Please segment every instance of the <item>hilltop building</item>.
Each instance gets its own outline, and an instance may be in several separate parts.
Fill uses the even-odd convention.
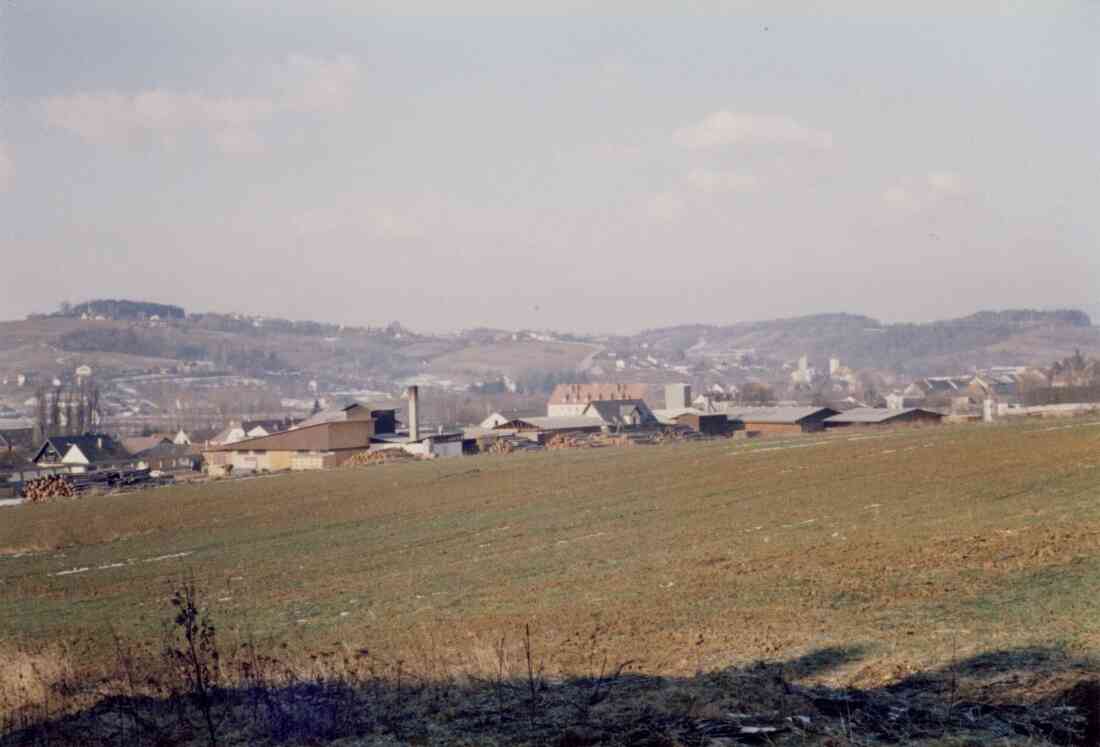
[[[545,416],[545,409],[525,409],[514,409],[495,411],[478,424],[481,429],[493,429],[511,421],[524,418]]]

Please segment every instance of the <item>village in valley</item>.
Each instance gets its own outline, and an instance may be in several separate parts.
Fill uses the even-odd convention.
[[[195,2],[11,0],[0,12],[0,747],[977,747],[1100,747],[1100,95],[1100,1],[914,3],[707,1],[685,3],[216,0]]]
[[[204,313],[142,302],[95,301],[0,326],[0,626],[12,634],[0,640],[0,745],[113,743],[156,744],[483,744],[838,745],[978,743],[1067,744],[1100,722],[1092,652],[1100,535],[1095,473],[1100,405],[1100,334],[1083,312],[1007,310],[930,323],[891,325],[848,314],[598,335],[477,329],[447,334],[418,333],[396,323],[359,327]]]
[[[731,348],[729,328],[678,328],[617,337],[478,330],[446,336],[421,336],[398,325],[358,328],[231,315],[188,315],[178,307],[127,301],[93,301],[6,325],[8,353],[0,382],[0,488],[7,503],[289,472],[369,465],[391,461],[723,438],[747,439],[864,428],[931,425],[1080,414],[1100,407],[1100,365],[1076,349],[1062,359],[1039,365],[1036,351],[1020,350],[1021,363],[1007,365],[1004,339],[983,339],[1001,348],[955,350],[957,359],[988,364],[945,373],[945,361],[851,366],[835,353],[786,359],[791,342],[771,348]],[[1020,312],[981,313],[963,321],[969,335],[977,319],[993,320],[985,335],[1065,337],[1061,345],[1092,343],[1095,328],[1082,312]],[[861,317],[827,315],[784,323],[806,324],[817,351],[830,344],[851,350],[865,363],[872,358],[866,350],[893,332]],[[862,338],[852,346],[851,328]],[[18,368],[25,359],[38,365]]]

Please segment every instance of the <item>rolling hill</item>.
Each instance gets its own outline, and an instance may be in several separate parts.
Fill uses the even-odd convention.
[[[754,351],[757,356],[781,360],[793,360],[804,354],[819,360],[837,355],[848,367],[887,369],[915,375],[946,374],[991,365],[1046,365],[1079,349],[1085,354],[1100,355],[1100,328],[1093,326],[1089,317],[1080,311],[1048,311],[1012,310],[979,312],[966,317],[926,323],[887,324],[866,316],[847,314],[829,314],[720,326],[696,325],[650,330],[637,337],[651,348],[671,354],[678,350],[699,357],[728,355],[731,351]]]
[[[601,350],[653,358],[673,376],[677,361],[719,359],[747,351],[757,360],[779,364],[806,354],[818,361],[837,355],[849,367],[890,370],[913,376],[958,372],[993,365],[1047,365],[1078,350],[1087,355],[1100,355],[1100,331],[1083,311],[984,311],[962,318],[931,322],[890,324],[862,315],[842,313],[722,325],[686,325],[646,331],[636,335],[604,337],[478,329],[451,335],[420,334],[395,324],[372,328],[221,314],[186,314],[176,308],[122,301],[81,303],[75,310],[120,311],[118,318],[78,318],[76,311],[0,323],[0,376],[8,377],[29,370],[53,376],[84,362],[107,376],[153,369],[201,367],[245,375],[269,374],[385,388],[403,380],[440,381],[456,387],[504,376],[516,379],[533,372],[573,372],[586,369]],[[145,309],[167,309],[165,316],[145,314]]]

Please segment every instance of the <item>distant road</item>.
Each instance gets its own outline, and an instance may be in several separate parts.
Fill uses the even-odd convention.
[[[595,350],[584,358],[576,367],[577,372],[583,372],[589,369],[592,365],[594,358],[606,349],[602,346],[596,346]]]

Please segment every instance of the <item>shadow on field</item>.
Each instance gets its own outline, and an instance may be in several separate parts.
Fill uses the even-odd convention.
[[[88,708],[62,717],[42,718],[8,732],[0,746],[102,744],[139,745],[320,744],[430,744],[663,745],[944,743],[957,744],[1095,744],[1097,724],[1090,705],[1099,699],[1087,665],[1054,649],[1032,648],[990,652],[938,669],[910,674],[882,687],[836,689],[801,681],[860,661],[864,651],[856,647],[822,649],[791,660],[734,667],[687,677],[666,677],[632,673],[624,666],[591,676],[559,680],[542,677],[529,658],[518,675],[411,678],[388,665],[381,675],[364,651],[330,667],[327,674],[301,678],[273,667],[236,687],[213,687],[205,697],[194,691],[159,696],[109,694]]]

